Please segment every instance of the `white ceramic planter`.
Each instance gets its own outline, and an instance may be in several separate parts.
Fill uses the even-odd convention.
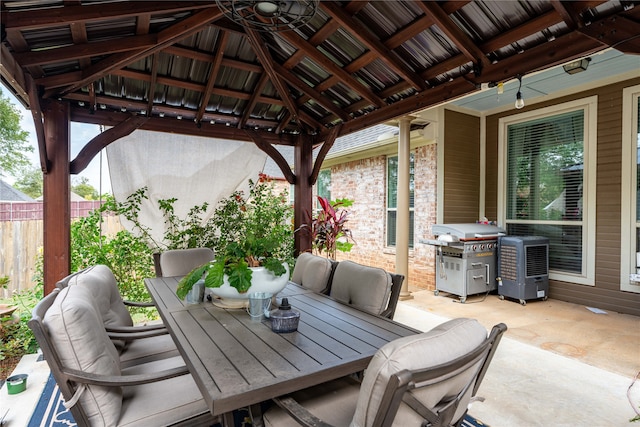
[[[257,292],[268,292],[275,296],[278,293],[286,286],[289,278],[289,268],[287,263],[284,264],[286,271],[282,276],[276,276],[264,267],[252,267],[252,277],[251,286],[246,293],[239,293],[235,287],[231,287],[225,274],[222,286],[215,288],[207,288],[208,292],[214,296],[223,299],[227,302],[230,302],[226,300],[236,300],[246,301],[250,293]]]

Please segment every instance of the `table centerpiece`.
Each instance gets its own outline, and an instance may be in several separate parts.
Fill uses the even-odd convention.
[[[220,201],[210,221],[214,229],[212,245],[215,255],[215,260],[194,269],[179,282],[176,293],[182,300],[197,282],[204,277],[204,286],[209,289],[210,293],[227,303],[240,300],[243,304],[250,292],[270,292],[274,295],[285,287],[289,278],[289,265],[292,265],[294,248],[293,213],[286,191],[276,192],[274,184],[261,177],[257,182],[250,181],[248,198],[241,192],[235,192],[227,198]]]

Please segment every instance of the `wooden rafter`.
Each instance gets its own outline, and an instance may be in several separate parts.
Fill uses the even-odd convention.
[[[330,73],[339,77],[342,82],[364,98],[368,100],[375,105],[380,107],[386,104],[381,98],[368,88],[361,83],[354,77],[338,66],[308,42],[294,32],[286,31],[278,35],[283,38],[298,49],[302,49],[307,57],[318,63]]]
[[[419,2],[419,4],[426,14],[429,14],[436,24],[469,60],[477,64],[487,65],[489,62],[486,56],[466,34],[460,30],[460,28],[452,22],[447,13],[435,2]]]
[[[159,63],[159,53],[155,53],[152,58],[152,63],[151,74],[147,94],[147,99],[148,99],[146,111],[146,115],[150,117],[153,112],[153,107],[156,87],[157,81],[157,75]]]
[[[68,61],[80,59],[87,59],[91,57],[107,55],[135,50],[150,48],[157,44],[157,40],[156,35],[150,34],[132,36],[122,43],[114,43],[110,40],[106,40],[87,43],[75,44],[74,45],[41,51],[26,52],[13,54],[23,66],[46,65],[62,61]]]
[[[315,99],[316,101],[330,112],[344,121],[348,121],[350,119],[349,115],[345,113],[336,106],[326,97],[315,89],[305,83],[292,73],[284,68],[275,64],[275,71],[285,77],[290,84],[310,97]]]
[[[365,27],[350,16],[340,7],[336,4],[331,2],[320,2],[321,7],[331,15],[337,22],[348,30],[365,46],[390,68],[407,81],[412,83],[416,89],[426,89],[426,85],[419,75],[408,69],[402,65],[393,52],[377,39],[373,37]]]
[[[269,77],[267,73],[261,74],[252,94],[249,99],[247,105],[243,114],[241,118],[238,123],[237,127],[240,128],[244,127],[250,115],[258,101],[259,97],[268,81]]]
[[[195,120],[199,124],[203,117],[211,95],[222,61],[228,38],[228,33],[222,30],[216,44],[214,58],[209,74],[205,88],[202,94],[199,108]]]
[[[111,3],[107,8],[103,4],[67,6],[60,8],[48,8],[41,10],[15,11],[9,14],[12,19],[8,19],[9,12],[5,10],[1,11],[2,21],[7,30],[17,29],[22,30],[30,30],[67,25],[74,23],[85,23],[126,18],[150,13],[159,14],[176,13],[176,12],[210,8],[212,3],[197,1],[182,1],[177,2],[159,1],[132,1],[116,3]]]
[[[221,12],[216,8],[210,8],[199,12],[159,32],[157,36],[157,43],[154,47],[138,49],[128,52],[111,55],[105,59],[94,64],[82,72],[82,79],[61,90],[56,93],[48,93],[44,96],[65,95],[78,89],[108,74],[112,71],[121,68],[146,56],[150,55],[163,49],[174,42],[197,32],[205,25],[221,16]]]
[[[299,123],[300,118],[297,106],[294,99],[290,96],[290,92],[281,76],[278,75],[274,68],[274,62],[264,42],[257,31],[249,29],[247,31],[247,37],[254,49],[256,54],[270,79],[273,86],[275,87],[281,98],[284,102],[286,107],[290,111],[294,122]]]

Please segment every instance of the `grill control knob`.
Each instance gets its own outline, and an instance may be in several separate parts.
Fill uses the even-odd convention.
[[[474,250],[472,251],[477,251],[477,246],[475,245],[473,245],[472,249]]]
[[[485,245],[483,243],[480,247],[481,250],[484,250],[485,249]]]

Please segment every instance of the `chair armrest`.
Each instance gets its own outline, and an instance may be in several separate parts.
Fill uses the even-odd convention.
[[[289,396],[272,398],[275,403],[292,417],[297,422],[301,425],[307,427],[332,427],[331,425],[326,423],[312,414],[291,397]]]
[[[153,337],[167,334],[169,332],[165,329],[163,330],[155,330],[135,332],[120,332],[106,331],[109,338],[113,340],[132,341],[137,339],[141,339]]]
[[[63,369],[63,373],[71,380],[80,383],[94,385],[114,387],[119,386],[136,385],[156,382],[184,375],[189,373],[187,366],[181,366],[161,371],[142,374],[130,375],[105,375],[90,373],[68,368]]]
[[[123,300],[123,302],[126,306],[137,307],[155,307],[155,304],[152,302],[145,302],[133,301]]]
[[[133,326],[105,326],[106,332],[127,333],[133,333],[153,331],[158,331],[161,333],[169,333],[164,324],[151,324],[153,325]]]

